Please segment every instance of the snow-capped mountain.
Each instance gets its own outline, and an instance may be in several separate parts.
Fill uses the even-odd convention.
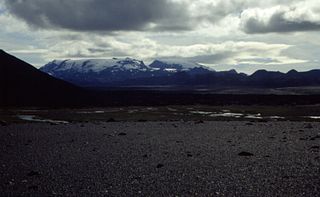
[[[42,71],[54,74],[55,72],[68,71],[72,70],[76,72],[83,73],[88,73],[93,72],[98,73],[107,69],[113,69],[114,71],[137,70],[143,71],[147,71],[151,67],[146,66],[143,62],[135,59],[128,58],[122,59],[115,58],[111,59],[97,59],[75,60],[55,60],[51,62],[48,63],[48,64],[41,68]]]
[[[115,58],[111,59],[97,59],[75,60],[55,60],[43,66],[40,70],[60,79],[62,79],[76,84],[82,86],[92,86],[108,84],[129,79],[145,77],[148,77],[153,70],[153,69],[145,65],[142,61],[134,59],[128,58],[122,59]]]
[[[156,69],[165,70],[171,72],[175,72],[190,71],[194,69],[201,69],[209,71],[214,71],[214,70],[210,68],[199,64],[194,62],[185,61],[181,59],[166,59],[164,60],[156,60],[152,62],[149,66]]]
[[[148,66],[142,61],[130,58],[120,59],[115,58],[111,59],[97,59],[75,60],[55,60],[40,68],[40,70],[60,79],[62,79],[81,86],[96,86],[113,85],[118,84],[124,81],[141,79],[145,78],[166,77],[174,75],[182,72],[191,75],[203,74],[213,72],[213,71],[206,67],[196,63],[179,60],[156,60]]]

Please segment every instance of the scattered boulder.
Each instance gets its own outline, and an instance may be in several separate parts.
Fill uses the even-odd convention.
[[[31,170],[33,171],[31,171],[26,175],[31,177],[34,176],[38,176],[41,174],[39,172],[35,171]]]
[[[34,185],[30,186],[27,188],[30,190],[38,190],[38,186]]]
[[[156,166],[156,168],[160,168],[164,167],[164,165],[160,163]]]
[[[243,151],[243,152],[238,153],[239,156],[254,156],[254,154],[251,154],[253,153]]]
[[[310,140],[313,140],[311,141],[318,139],[320,139],[320,134],[318,134],[315,136],[310,138]]]
[[[106,121],[109,122],[115,122],[117,121],[113,118],[110,118]]]
[[[306,124],[304,128],[308,129],[312,129],[313,128],[312,124],[308,123],[310,124]]]
[[[8,123],[4,121],[0,120],[0,125],[3,126],[8,126]]]
[[[195,121],[195,124],[203,124],[205,122],[202,120],[197,120],[199,121]]]

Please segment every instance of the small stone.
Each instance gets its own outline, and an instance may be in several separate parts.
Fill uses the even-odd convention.
[[[203,124],[205,122],[202,120],[197,120],[199,121],[195,121],[195,124]]]
[[[160,168],[164,167],[164,165],[160,163],[161,164],[159,164],[155,167]]]
[[[115,122],[117,121],[113,118],[110,118],[106,121],[109,122]]]
[[[313,140],[320,139],[320,134],[318,134],[315,136],[310,138],[310,140],[315,141]]]
[[[29,186],[28,189],[31,190],[38,190],[38,186],[34,185],[33,186]]]
[[[31,171],[26,175],[29,176],[39,176],[40,174],[40,173],[35,171]]]
[[[0,125],[3,126],[8,126],[8,123],[4,121],[1,121],[0,119]]]
[[[242,156],[254,156],[254,154],[248,152],[242,151],[244,152],[241,152],[237,155]]]
[[[310,124],[306,124],[304,128],[311,129],[314,127]]]

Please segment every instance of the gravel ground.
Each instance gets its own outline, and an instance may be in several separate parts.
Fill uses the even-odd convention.
[[[0,126],[0,190],[1,196],[153,196],[313,196],[320,196],[320,123],[288,122],[150,122],[112,122],[110,123],[77,123],[54,125],[46,123],[36,123],[16,124]]]

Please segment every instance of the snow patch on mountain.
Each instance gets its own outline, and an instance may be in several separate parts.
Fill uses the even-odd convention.
[[[214,71],[214,70],[208,67],[202,65],[198,63],[190,61],[187,61],[183,59],[175,59],[171,58],[173,59],[159,59],[155,60],[151,65],[150,63],[150,67],[155,68],[166,70],[173,72],[173,70],[180,71],[188,71],[195,68],[202,68],[208,70]]]
[[[95,72],[97,73],[109,68],[112,68],[116,70],[135,70],[146,71],[151,68],[147,66],[142,61],[134,59],[128,58],[122,59],[115,58],[111,59],[96,59],[74,60],[55,60],[49,63],[40,69],[42,70],[49,73],[56,72],[58,72],[70,70],[82,73]]]

